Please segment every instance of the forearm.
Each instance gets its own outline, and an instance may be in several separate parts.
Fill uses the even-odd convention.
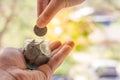
[[[14,77],[7,72],[1,69],[0,70],[0,80],[16,80]]]

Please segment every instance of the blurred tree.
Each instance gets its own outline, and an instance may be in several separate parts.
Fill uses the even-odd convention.
[[[33,23],[35,23],[36,13],[36,1],[32,0],[31,1],[27,0],[0,0],[0,46],[4,47],[5,46],[10,46],[17,47],[23,45],[23,43],[24,39],[28,38],[32,38],[34,36],[33,33],[32,28],[34,27],[30,27],[34,25]]]
[[[0,0],[0,15],[1,13],[0,17],[1,16],[6,19],[5,20],[3,27],[3,28],[0,32],[0,48],[2,44],[2,41],[1,43],[2,38],[7,30],[9,26],[9,24],[12,20],[12,19],[14,16],[16,4],[16,0],[11,1],[12,4],[10,5],[9,6],[10,13],[7,15],[6,14],[7,11],[3,8],[6,6],[2,4],[2,0]],[[8,6],[7,5],[7,7],[8,7]]]

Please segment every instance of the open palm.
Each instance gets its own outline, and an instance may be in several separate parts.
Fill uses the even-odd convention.
[[[4,70],[6,72],[11,75],[12,79],[8,79],[11,80],[50,80],[51,77],[53,72],[54,72],[59,65],[63,62],[65,58],[72,49],[74,45],[75,44],[71,41],[67,42],[63,44],[62,45],[60,41],[56,41],[50,44],[50,46],[51,51],[52,51],[50,55],[51,55],[51,57],[48,63],[41,66],[39,66],[37,70],[31,70],[27,69],[25,60],[23,55],[22,50],[14,48],[7,48],[2,51],[0,55],[0,69]]]

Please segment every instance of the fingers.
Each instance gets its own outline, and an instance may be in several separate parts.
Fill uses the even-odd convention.
[[[86,0],[51,0],[47,7],[45,9],[42,13],[43,14],[40,15],[42,9],[41,8],[42,8],[40,5],[41,3],[37,4],[39,5],[38,7],[38,16],[39,14],[40,16],[38,18],[37,23],[36,23],[38,27],[43,28],[46,26],[55,15],[58,11],[62,9],[62,8],[69,7],[82,3],[82,2]],[[45,2],[45,7],[47,5]],[[39,10],[39,7],[41,9],[41,10]],[[45,0],[46,1],[42,1],[43,2],[47,1]],[[41,2],[41,0],[39,1]]]
[[[65,43],[52,51],[51,56],[51,57],[55,55],[64,45],[68,45],[72,47],[74,46],[74,42],[73,41],[69,41]]]
[[[80,4],[86,0],[66,0],[65,5],[64,3],[65,7],[70,7]]]
[[[71,47],[67,45],[64,45],[62,49],[60,50],[58,54],[51,58],[49,62],[48,61],[48,65],[52,68],[51,69],[53,72],[62,62],[66,56],[67,56],[71,49]]]
[[[74,43],[73,41],[69,41],[64,44],[68,45],[73,48],[75,44]]]
[[[66,44],[64,45],[63,45],[59,51],[56,53],[58,54],[56,54],[52,57],[48,63],[48,64],[51,68],[53,71],[62,63],[71,50],[72,50],[73,46],[74,45],[70,45]]]
[[[62,0],[51,0],[47,7],[45,9],[39,17],[37,21],[37,26],[41,28],[44,28],[50,21],[55,15],[59,10],[63,8],[62,3],[63,5]]]
[[[59,41],[55,41],[50,44],[50,48],[51,52],[56,49],[60,46],[61,46],[61,42]]]
[[[49,0],[37,0],[37,12],[38,18],[39,16],[43,11],[45,9],[49,2]]]

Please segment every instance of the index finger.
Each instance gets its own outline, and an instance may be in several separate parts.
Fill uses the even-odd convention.
[[[37,0],[37,14],[38,18],[40,15],[46,7],[48,4],[50,0]]]
[[[41,28],[44,28],[50,21],[55,15],[58,11],[62,9],[64,7],[62,5],[64,4],[62,2],[64,1],[58,0],[51,0],[47,7],[45,9],[42,13],[38,18],[37,22],[37,26]]]

